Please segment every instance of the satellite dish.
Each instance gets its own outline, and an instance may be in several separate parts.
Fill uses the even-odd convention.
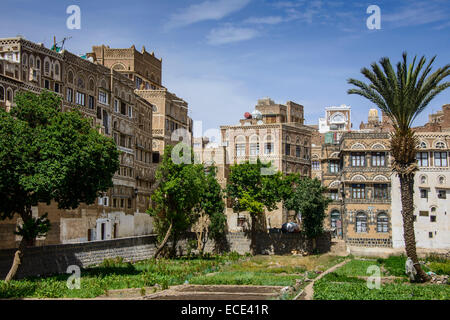
[[[261,120],[262,118],[262,113],[260,111],[256,110],[255,109],[252,113],[252,117],[258,120]]]

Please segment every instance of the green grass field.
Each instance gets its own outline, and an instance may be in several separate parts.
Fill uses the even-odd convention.
[[[356,258],[334,272],[328,274],[314,284],[314,299],[321,300],[450,300],[450,285],[424,284],[414,284],[410,283],[405,273],[406,256],[392,256],[386,259],[357,260]],[[390,282],[382,283],[380,289],[369,289],[365,277],[372,276],[366,270],[373,265],[377,266],[382,270],[381,277],[391,277]],[[438,274],[449,274],[450,260],[438,260],[432,258],[426,259],[426,263],[423,267],[425,271],[432,271]]]

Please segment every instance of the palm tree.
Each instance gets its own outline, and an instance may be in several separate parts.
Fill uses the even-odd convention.
[[[422,270],[417,257],[413,215],[414,207],[413,197],[414,187],[414,175],[418,167],[416,163],[416,152],[418,141],[411,126],[415,119],[426,107],[435,96],[450,86],[450,82],[442,82],[450,73],[450,63],[432,73],[431,72],[436,55],[426,65],[426,60],[423,55],[416,66],[416,56],[410,65],[407,61],[407,53],[403,52],[403,61],[397,63],[397,71],[395,72],[388,57],[381,58],[379,62],[381,67],[375,62],[371,64],[371,70],[364,68],[360,72],[369,80],[369,84],[353,79],[348,79],[348,83],[357,87],[348,90],[348,94],[355,94],[365,97],[376,105],[391,119],[393,127],[391,134],[391,150],[393,158],[393,170],[398,176],[400,180],[403,226],[406,254],[414,263],[419,281],[424,282],[429,280],[429,276]]]

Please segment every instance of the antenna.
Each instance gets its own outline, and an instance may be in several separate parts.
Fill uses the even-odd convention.
[[[67,37],[64,37],[61,41],[57,42],[56,41],[56,36],[54,36],[54,44],[52,48],[52,50],[54,50],[58,52],[63,50],[64,49],[64,45],[66,41],[72,38],[71,36]],[[58,48],[58,44],[61,44],[60,48],[59,46]]]

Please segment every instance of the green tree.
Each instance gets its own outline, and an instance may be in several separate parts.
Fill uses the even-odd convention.
[[[371,70],[364,68],[360,72],[370,81],[367,83],[349,78],[348,83],[358,87],[347,90],[349,94],[355,94],[365,97],[379,108],[392,120],[393,128],[391,135],[391,151],[393,158],[393,170],[398,176],[400,181],[403,225],[406,254],[414,263],[420,281],[426,281],[430,279],[421,268],[417,257],[413,215],[414,207],[413,199],[414,189],[414,176],[417,169],[416,156],[418,142],[411,125],[417,117],[438,94],[450,86],[450,82],[442,82],[450,73],[450,63],[432,73],[432,65],[436,57],[432,58],[427,65],[425,57],[421,57],[416,65],[417,56],[413,59],[412,63],[408,63],[407,54],[403,52],[403,60],[397,63],[396,73],[388,57],[380,58],[379,65],[375,62],[371,64]]]
[[[206,173],[204,179],[204,190],[200,197],[199,203],[196,208],[196,212],[198,213],[198,220],[197,233],[199,237],[198,242],[198,246],[199,252],[203,252],[207,238],[214,240],[217,248],[219,243],[224,240],[226,228],[226,222],[227,220],[224,212],[225,206],[221,187],[216,178],[217,168],[214,166],[210,166],[205,169]]]
[[[284,201],[285,207],[289,210],[293,210],[301,214],[302,220],[302,230],[309,239],[314,239],[323,233],[323,225],[326,214],[326,209],[331,200],[326,195],[327,189],[321,185],[321,182],[317,179],[305,178],[301,178],[296,174],[286,180],[292,187],[292,192],[288,194]]]
[[[169,145],[165,148],[162,163],[158,168],[156,174],[156,178],[159,184],[152,196],[153,207],[148,209],[148,213],[154,217],[154,223],[160,245],[158,247],[155,254],[155,258],[158,257],[166,245],[171,235],[172,237],[172,248],[176,249],[177,238],[180,233],[187,231],[190,226],[196,221],[197,216],[194,209],[198,204],[201,196],[204,190],[204,169],[202,164],[187,164],[182,161],[177,161],[181,158],[186,159],[186,155],[174,153],[177,158],[174,163],[172,152],[174,147]],[[192,151],[189,147],[181,149],[191,151],[191,163],[193,163],[193,155]]]
[[[251,217],[251,231],[252,239],[251,244],[253,252],[255,252],[256,243],[254,237],[258,229],[262,229],[265,222],[264,215],[264,210],[272,211],[277,209],[277,204],[282,198],[279,190],[283,184],[282,180],[282,176],[280,172],[274,172],[273,168],[270,163],[266,164],[257,159],[256,163],[250,163],[249,161],[231,166],[226,191],[227,197],[231,199],[234,212],[240,212],[247,211]],[[272,174],[267,174],[270,170]]]
[[[46,91],[39,95],[27,92],[16,94],[16,105],[8,112],[0,109],[0,219],[12,219],[17,213],[24,223],[17,232],[22,238],[11,269],[5,280],[10,281],[16,274],[26,247],[34,244],[36,237],[45,235],[51,227],[46,214],[38,218],[32,217],[32,207],[42,203],[50,204],[52,200],[57,202],[60,209],[74,209],[81,203],[93,204],[101,191],[107,191],[112,185],[112,177],[119,168],[118,151],[113,140],[100,134],[90,126],[90,121],[82,116],[79,111],[61,112],[61,99],[52,93]]]

